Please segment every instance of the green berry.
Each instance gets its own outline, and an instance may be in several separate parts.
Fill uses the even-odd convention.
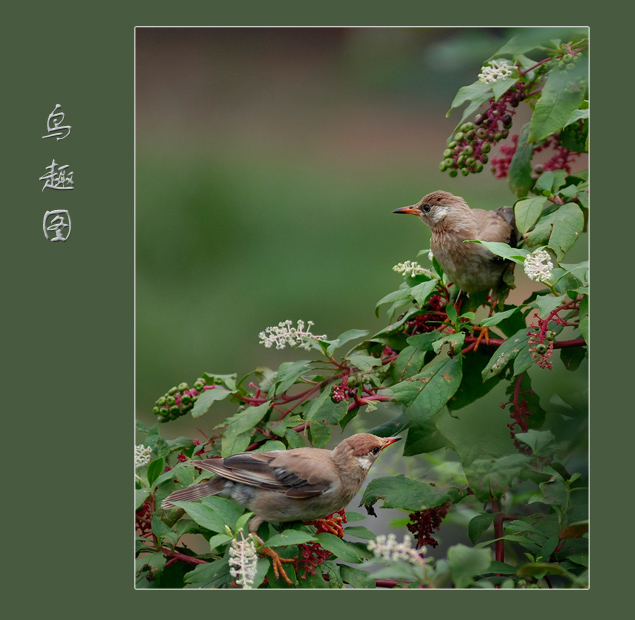
[[[439,164],[439,170],[442,172],[446,170],[447,168],[447,167],[444,161]]]
[[[168,396],[166,399],[166,404],[170,406],[174,405],[175,403],[176,402],[174,397],[172,396]]]
[[[459,131],[454,135],[454,139],[458,142],[461,142],[464,138],[465,137],[463,132]]]
[[[556,335],[557,334],[553,331],[549,330],[545,333],[545,336],[547,340],[552,341],[555,339]]]
[[[452,140],[447,146],[448,149],[454,149],[458,144],[456,141]]]
[[[465,155],[461,155],[457,158],[456,162],[458,166],[460,166],[464,163],[465,159]]]
[[[468,140],[472,140],[475,136],[476,135],[476,131],[473,129],[472,129],[467,132],[466,132],[465,136]]]
[[[481,145],[481,151],[482,153],[486,153],[490,152],[491,148],[491,147],[490,143],[486,142]]]
[[[454,153],[453,149],[448,148],[444,150],[443,155],[444,158],[447,158],[451,157]]]
[[[479,156],[479,160],[484,164],[486,164],[487,163],[489,158],[488,157],[486,154],[482,154]]]
[[[464,132],[467,132],[473,129],[474,127],[473,123],[469,122],[467,122],[463,124],[460,129]]]
[[[188,384],[185,382],[181,382],[178,387],[178,391],[182,391],[181,392],[188,389]]]
[[[175,394],[178,390],[177,391],[177,387],[173,387],[166,393],[170,395],[171,395]]]
[[[160,408],[158,407],[154,407],[153,409],[153,413],[154,415],[158,415],[160,412]]]
[[[475,158],[471,157],[468,157],[465,161],[465,165],[469,167],[472,167],[476,162]]]
[[[474,172],[479,173],[483,170],[484,166],[483,165],[480,161],[476,161],[475,165],[474,166]]]
[[[454,163],[453,159],[450,158],[446,158],[443,163],[445,164],[447,168],[451,167]]]
[[[547,345],[546,345],[542,343],[536,345],[535,349],[536,353],[540,355],[544,355],[547,351],[548,349]]]
[[[454,168],[453,168],[449,170],[449,176],[452,177],[456,177],[458,173],[456,169]]]
[[[474,149],[473,146],[469,145],[468,145],[463,149],[463,153],[466,155],[471,155],[474,153]]]
[[[461,173],[464,175],[462,176],[467,176],[469,175],[469,171],[468,168],[464,167],[462,168],[461,169]]]
[[[489,135],[487,130],[483,127],[479,127],[479,128],[476,132],[476,137],[480,139],[485,139]]]
[[[166,397],[165,396],[161,396],[156,402],[156,405],[160,406],[164,405],[166,401]]]

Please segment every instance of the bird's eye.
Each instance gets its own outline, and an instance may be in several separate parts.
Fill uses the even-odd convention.
[[[372,453],[374,454],[378,454],[379,450],[380,452],[380,448],[379,446],[372,448]]]
[[[431,209],[431,205],[426,203],[426,204],[423,205],[422,210],[424,213],[428,213]]]

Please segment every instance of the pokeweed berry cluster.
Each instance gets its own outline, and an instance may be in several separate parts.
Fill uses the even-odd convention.
[[[153,409],[153,413],[158,416],[158,422],[166,422],[174,420],[190,412],[199,395],[206,389],[206,382],[204,378],[198,378],[191,389],[185,381],[177,386],[179,387],[173,387],[156,401]]]
[[[493,98],[489,99],[487,108],[476,116],[474,122],[463,123],[452,136],[443,153],[444,158],[439,167],[441,171],[448,171],[449,176],[457,177],[459,170],[464,177],[472,173],[480,173],[489,159],[488,155],[493,145],[508,137],[516,107],[526,98],[522,82],[518,82],[514,87],[506,92],[498,101]]]

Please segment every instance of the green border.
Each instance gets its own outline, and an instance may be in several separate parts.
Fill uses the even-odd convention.
[[[130,555],[129,459],[133,397],[133,162],[133,50],[135,25],[347,25],[451,25],[480,16],[488,26],[500,14],[498,25],[526,25],[529,7],[495,7],[456,2],[444,17],[436,7],[392,3],[377,12],[364,3],[346,7],[340,3],[302,9],[253,3],[220,8],[199,2],[200,10],[183,4],[147,3],[147,8],[61,1],[53,5],[12,7],[4,19],[4,140],[5,162],[3,264],[6,273],[4,302],[9,368],[5,406],[5,487],[5,564],[11,567],[11,586],[5,578],[6,592],[18,594],[22,609],[47,612],[57,609],[85,614],[94,610],[111,614],[204,612],[304,617],[319,593],[267,595],[267,602],[256,607],[253,595],[195,595],[133,591]],[[615,359],[620,342],[605,342],[597,333],[592,370],[594,500],[591,591],[554,595],[560,600],[527,601],[468,599],[469,593],[429,594],[426,599],[394,599],[395,594],[358,592],[320,600],[312,616],[346,612],[380,618],[388,613],[441,614],[518,614],[521,608],[555,617],[560,608],[574,613],[604,600],[611,586],[620,587],[620,549],[627,548],[629,526],[622,524],[611,480],[627,469],[617,462],[623,453],[603,430],[630,422],[632,406],[624,409],[615,390],[630,366]],[[612,124],[604,129],[601,113],[594,115],[594,153],[604,152],[605,142],[629,118],[621,106],[629,79],[618,80],[619,58],[631,58],[628,34],[619,26],[581,13],[572,14],[546,3],[547,13],[530,8],[543,24],[592,24],[592,93]],[[593,220],[593,259],[599,298],[611,303],[611,315],[616,317],[623,289],[609,287],[616,256],[613,221],[629,218],[632,207],[608,175],[623,164],[614,156],[593,158],[593,174],[602,184],[601,214]],[[47,244],[41,235],[41,220],[47,200],[60,202],[61,197],[43,196],[33,179],[56,148],[76,169],[76,189],[69,198],[74,230],[67,244]],[[74,131],[66,143],[48,144],[40,138],[47,114],[60,102]]]

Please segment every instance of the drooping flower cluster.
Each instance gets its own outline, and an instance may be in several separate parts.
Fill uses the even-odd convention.
[[[430,277],[434,277],[431,271],[420,266],[417,262],[413,261],[407,261],[403,263],[399,263],[393,267],[393,270],[400,274],[404,276],[412,276],[424,274]]]
[[[251,533],[245,540],[241,532],[240,537],[233,540],[229,551],[229,556],[230,574],[237,579],[235,583],[245,589],[252,589],[257,570],[257,563],[258,557]]]
[[[151,458],[151,448],[141,445],[135,445],[135,458],[134,456],[135,463],[135,470],[146,465],[150,462]]]
[[[311,333],[311,326],[315,325],[312,321],[308,321],[306,331],[304,321],[300,320],[297,321],[297,327],[292,327],[292,321],[286,320],[273,327],[268,327],[263,331],[259,333],[260,343],[269,348],[275,345],[276,349],[283,349],[287,344],[292,347],[296,347],[303,348],[307,350],[311,349],[311,339],[316,340],[326,340],[327,336],[323,335],[318,336]]]
[[[316,570],[322,563],[330,558],[331,553],[325,549],[317,542],[311,542],[298,545],[300,554],[294,563],[298,576],[306,580],[307,572],[312,575],[316,575]]]
[[[515,66],[505,59],[489,61],[488,65],[484,65],[478,75],[479,81],[485,84],[492,84],[498,80],[514,76],[517,71]]]
[[[552,280],[552,271],[554,267],[549,254],[546,250],[542,249],[533,252],[526,257],[524,263],[524,269],[526,276],[532,280],[547,284],[551,284]]]
[[[432,535],[433,530],[439,530],[442,521],[445,517],[451,505],[448,501],[440,506],[419,511],[409,514],[410,523],[408,523],[407,528],[414,535],[417,542],[416,546],[418,550],[425,545],[435,548],[439,543]]]
[[[415,565],[423,565],[425,561],[421,554],[414,549],[409,538],[405,535],[402,543],[397,542],[396,536],[392,533],[386,535],[378,535],[375,540],[371,540],[366,547],[373,552],[374,556],[385,560],[396,561],[406,561]]]

